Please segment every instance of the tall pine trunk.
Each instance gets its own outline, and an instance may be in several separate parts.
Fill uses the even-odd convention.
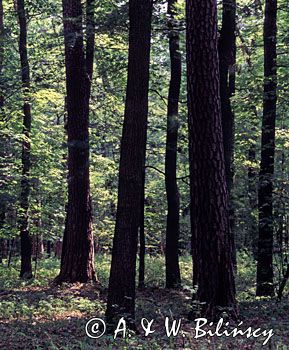
[[[275,131],[276,115],[277,93],[277,55],[276,51],[277,33],[277,0],[267,0],[265,7],[264,36],[264,85],[263,108],[262,134],[261,147],[261,161],[259,179],[258,201],[259,215],[259,232],[258,251],[257,274],[257,288],[256,292],[257,296],[270,296],[274,293],[273,280],[273,235],[274,231],[273,212],[273,184],[274,168],[275,146]]]
[[[0,0],[0,121],[4,120],[4,102],[3,85],[2,87],[3,81],[2,73],[4,61],[4,16],[2,0]],[[0,228],[1,230],[5,223],[6,210],[6,206],[4,198],[0,197]],[[0,144],[0,148],[1,166],[2,168],[2,160],[5,156],[5,140],[1,139]],[[0,238],[0,263],[2,263],[2,258],[5,259],[4,244],[4,238]],[[1,168],[0,174],[1,178],[4,174]]]
[[[175,10],[176,0],[168,0],[168,16],[169,38],[169,45],[171,65],[171,76],[168,99],[167,124],[166,154],[165,161],[165,176],[168,212],[167,215],[166,238],[166,249],[165,253],[166,263],[166,287],[171,288],[178,287],[181,283],[179,263],[179,195],[177,181],[177,148],[179,123],[178,119],[179,99],[181,82],[182,66],[180,49],[178,28],[176,28]]]
[[[135,284],[138,231],[141,213],[141,199],[143,191],[143,176],[145,161],[147,131],[148,97],[151,26],[152,0],[146,0],[140,1],[136,0],[129,0],[129,18],[130,22],[129,37],[128,75],[124,121],[121,145],[121,151],[119,175],[118,201],[115,232],[113,246],[106,315],[108,322],[112,323],[120,314],[125,315],[133,328],[135,313]]]
[[[17,0],[17,11],[20,29],[19,44],[19,49],[21,68],[21,73],[23,96],[24,101],[23,108],[23,130],[22,153],[22,176],[21,183],[20,206],[20,227],[21,249],[21,263],[20,278],[32,278],[32,267],[31,263],[32,247],[31,239],[29,231],[29,208],[30,186],[30,173],[31,161],[30,156],[31,146],[30,141],[31,123],[32,119],[31,114],[30,95],[30,69],[27,48],[27,23],[25,9],[24,0]]]
[[[188,102],[189,144],[190,168],[192,247],[193,253],[194,279],[198,287],[196,297],[199,302],[203,303],[201,313],[208,318],[215,318],[219,307],[226,307],[234,317],[236,313],[235,285],[229,231],[228,198],[225,169],[220,98],[219,87],[219,65],[217,39],[217,5],[216,0],[187,0],[187,56]]]
[[[236,37],[235,33],[236,29],[236,0],[223,0],[222,23],[222,27],[220,32],[219,45],[219,56],[220,78],[220,93],[222,120],[223,140],[224,148],[225,170],[229,199],[229,215],[230,233],[234,265],[236,266],[236,255],[234,231],[234,205],[232,196],[232,192],[234,175],[234,115],[231,104],[230,98],[234,89],[232,86],[230,78],[233,74],[229,73],[233,71],[236,58]]]
[[[85,282],[97,280],[94,269],[94,251],[92,227],[92,214],[89,177],[89,97],[92,72],[93,56],[89,60],[89,65],[90,69],[89,74],[86,68],[86,63],[84,52],[82,15],[82,6],[80,0],[63,0],[64,33],[65,41],[66,88],[67,90],[67,108],[68,162],[68,200],[66,221],[63,242],[61,261],[61,270],[59,275],[56,279],[56,283],[67,282]]]

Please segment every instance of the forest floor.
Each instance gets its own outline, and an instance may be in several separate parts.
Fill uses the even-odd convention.
[[[47,259],[39,262],[36,278],[29,282],[25,282],[18,279],[19,261],[15,259],[9,269],[3,263],[0,268],[0,349],[10,350],[17,349],[47,349],[51,350],[58,349],[156,349],[261,349],[265,337],[256,338],[236,337],[205,337],[194,340],[193,324],[187,321],[192,293],[191,278],[191,260],[188,256],[181,259],[181,265],[183,284],[182,289],[175,291],[164,290],[164,257],[151,257],[147,258],[146,282],[148,287],[137,292],[137,318],[140,326],[142,317],[154,321],[152,328],[156,332],[145,338],[142,330],[139,335],[134,334],[125,340],[106,335],[99,339],[91,339],[86,335],[85,326],[89,319],[97,317],[104,318],[105,304],[109,272],[110,260],[109,256],[98,256],[96,263],[101,286],[76,284],[72,285],[53,286],[51,282],[58,272],[59,262],[55,259]],[[238,299],[240,311],[240,321],[234,327],[242,320],[244,324],[239,328],[245,329],[251,326],[255,329],[259,327],[268,330],[273,329],[274,335],[263,349],[289,349],[289,311],[288,288],[286,297],[279,304],[273,299],[255,299],[254,294],[255,268],[253,261],[243,254],[238,259],[239,263],[237,281]],[[182,330],[177,337],[167,337],[164,324],[167,316],[171,321],[182,319]]]

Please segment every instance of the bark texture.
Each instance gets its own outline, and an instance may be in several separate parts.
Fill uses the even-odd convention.
[[[56,280],[57,283],[66,282],[82,282],[95,281],[96,277],[94,269],[94,249],[92,227],[92,213],[90,193],[89,172],[89,105],[90,83],[92,72],[93,56],[88,60],[90,69],[89,73],[87,72],[86,65],[87,64],[84,53],[82,16],[83,18],[81,0],[63,0],[64,35],[65,39],[65,61],[66,69],[67,109],[68,161],[68,200],[66,221],[61,260],[61,270],[59,275]]]
[[[141,200],[143,189],[143,174],[145,162],[145,155],[147,131],[148,99],[149,73],[150,51],[151,23],[152,0],[145,0],[141,2],[134,0],[129,1],[129,18],[130,22],[129,39],[128,75],[124,121],[121,145],[121,154],[119,172],[118,202],[115,232],[113,246],[106,315],[110,324],[121,315],[125,315],[133,328],[135,312],[135,284],[138,231],[141,212]]]
[[[30,68],[28,59],[27,44],[27,23],[24,0],[17,0],[17,11],[20,31],[19,40],[19,49],[21,68],[21,75],[23,95],[24,102],[23,107],[23,130],[22,153],[22,176],[21,183],[20,206],[20,228],[21,250],[21,263],[20,278],[32,278],[32,267],[31,263],[32,247],[31,238],[29,232],[29,208],[30,186],[30,178],[31,158],[30,153],[31,149],[30,138],[32,115],[31,117],[30,92]]]
[[[201,313],[209,318],[215,318],[219,311],[219,307],[226,308],[234,317],[236,313],[235,287],[231,247],[229,233],[228,198],[225,169],[219,85],[219,66],[217,36],[217,8],[216,0],[187,0],[187,63],[188,85],[188,110],[191,204],[192,247],[194,267],[194,280],[198,287],[196,297],[199,302],[204,303],[201,309]]]
[[[261,147],[261,161],[259,179],[258,199],[259,217],[259,231],[258,252],[257,275],[257,288],[256,292],[257,296],[270,296],[274,293],[273,280],[273,235],[274,231],[273,222],[273,180],[274,172],[275,140],[276,109],[277,99],[277,55],[276,51],[277,33],[277,0],[267,0],[265,7],[264,36],[264,85],[263,108],[262,134]]]
[[[4,61],[4,18],[3,5],[2,0],[0,0],[0,120],[2,121],[4,118],[4,109],[3,111],[4,103],[3,85],[3,80],[2,73]],[[0,230],[5,223],[5,218],[6,206],[5,199],[0,195]],[[2,264],[2,258],[5,259],[5,254],[4,243],[5,241],[2,237],[0,240],[0,261]],[[2,160],[5,156],[5,142],[4,137],[0,142],[0,148],[1,166],[2,164]],[[0,175],[1,180],[4,174],[4,173],[1,168]]]
[[[234,83],[234,75],[236,56],[236,37],[235,33],[236,29],[236,0],[223,0],[222,21],[222,27],[220,32],[219,45],[219,56],[220,78],[220,89],[221,107],[222,119],[223,141],[224,147],[225,169],[229,200],[229,213],[230,233],[232,249],[232,255],[235,267],[237,265],[236,258],[236,254],[234,230],[234,206],[232,192],[234,177],[234,114],[230,99],[235,90]]]
[[[168,0],[168,18],[169,40],[169,44],[171,67],[171,76],[168,99],[167,124],[166,154],[165,159],[165,176],[168,212],[167,215],[166,238],[166,248],[165,252],[166,264],[166,288],[175,288],[181,284],[181,280],[179,264],[179,251],[178,247],[179,243],[179,194],[177,180],[177,148],[179,123],[178,119],[179,99],[181,82],[182,66],[179,39],[179,34],[175,17],[175,10],[176,0]]]

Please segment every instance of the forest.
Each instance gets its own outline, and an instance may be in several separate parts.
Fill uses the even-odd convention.
[[[170,349],[289,349],[289,30],[289,1],[283,0],[0,0],[0,349]]]

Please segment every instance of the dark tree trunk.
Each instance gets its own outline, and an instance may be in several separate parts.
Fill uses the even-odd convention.
[[[2,74],[4,59],[4,18],[3,5],[2,0],[0,0],[0,116],[2,120],[3,115],[4,97],[3,92],[3,88],[2,84],[3,84]]]
[[[253,255],[257,260],[258,240],[258,228],[257,221],[254,215],[258,207],[257,188],[257,172],[255,169],[253,164],[256,163],[256,148],[255,144],[251,144],[248,153],[248,160],[250,163],[248,170],[248,184],[249,210],[249,225],[248,229],[249,233],[249,240],[252,245],[252,249]]]
[[[5,240],[4,238],[0,238],[0,263],[2,263],[2,259],[5,259],[7,256],[5,246]],[[5,204],[0,202],[0,229],[2,229],[5,223],[5,215],[6,217],[5,210]],[[1,201],[1,197],[0,199]]]
[[[168,0],[168,9],[169,45],[171,65],[171,76],[168,99],[167,124],[166,154],[165,161],[165,176],[168,211],[167,215],[166,238],[166,248],[165,252],[166,262],[166,288],[174,288],[181,285],[181,281],[179,262],[179,195],[177,181],[177,148],[179,123],[178,119],[179,99],[181,83],[182,66],[180,49],[178,28],[176,28],[175,10],[176,0]]]
[[[7,240],[3,239],[5,238],[0,238],[0,263],[3,263],[3,259],[6,259],[8,254],[7,253]]]
[[[141,208],[140,216],[139,233],[139,288],[144,288],[145,284],[145,253],[146,249],[145,244],[146,244],[145,239],[145,169],[144,167],[143,174],[143,184],[141,200],[140,208]]]
[[[67,95],[67,112],[68,116],[67,123],[68,147],[68,200],[66,222],[63,240],[63,246],[61,260],[61,270],[59,275],[56,279],[56,283],[67,282],[82,282],[95,281],[96,277],[94,269],[94,252],[92,226],[92,213],[90,193],[89,174],[89,101],[90,83],[92,72],[92,63],[87,64],[84,53],[82,19],[82,6],[80,0],[63,0],[64,32],[65,44],[66,83]],[[87,72],[86,65],[91,67],[91,73]]]
[[[236,312],[235,286],[231,247],[229,233],[228,199],[225,169],[219,85],[219,67],[217,37],[217,7],[216,0],[187,0],[187,63],[188,85],[188,110],[191,196],[191,213],[192,243],[195,280],[198,286],[196,298],[200,302],[205,303],[202,308],[201,313],[209,318],[215,318],[218,312],[218,307],[228,308],[228,312],[235,316]]]
[[[148,0],[139,1],[135,0],[129,0],[129,16],[130,22],[129,39],[128,75],[125,111],[121,148],[121,153],[119,173],[118,203],[115,232],[113,246],[106,315],[109,323],[113,322],[121,314],[125,315],[133,328],[135,313],[135,285],[138,232],[141,212],[141,198],[143,190],[143,174],[145,162],[146,137],[147,131],[148,97],[150,51],[151,23],[152,1]]]
[[[21,69],[21,75],[24,99],[23,112],[23,131],[22,154],[22,174],[21,185],[20,206],[21,210],[20,215],[20,227],[21,249],[21,265],[20,278],[32,278],[32,268],[31,261],[32,249],[31,238],[29,232],[29,208],[30,186],[30,169],[31,165],[30,154],[31,147],[30,143],[31,121],[32,120],[31,116],[30,95],[29,97],[30,89],[30,70],[27,49],[27,23],[24,2],[24,0],[17,0],[17,9],[20,29],[19,46]]]
[[[13,254],[14,250],[15,240],[14,238],[11,240],[7,240],[9,241],[8,245],[9,251],[7,265],[8,269],[9,268],[11,264]]]
[[[223,137],[225,165],[225,170],[229,199],[229,213],[230,233],[234,265],[236,266],[236,255],[234,231],[234,205],[231,193],[233,187],[234,171],[234,115],[231,104],[230,98],[234,90],[234,78],[232,79],[236,57],[236,37],[235,33],[236,29],[236,0],[223,0],[222,23],[222,27],[220,32],[219,45],[219,49],[220,85],[220,90]]]
[[[289,279],[289,265],[288,263],[286,271],[284,275],[279,288],[277,298],[278,296],[278,300],[281,300],[282,298],[283,293],[288,279]]]
[[[54,256],[59,259],[61,259],[62,255],[63,247],[63,242],[61,240],[57,240],[54,245]]]
[[[91,90],[91,86],[93,74],[94,53],[95,45],[95,20],[94,16],[95,10],[95,0],[87,0],[86,13],[86,59],[85,57],[86,70],[88,77],[89,81],[88,82],[87,95],[86,93],[87,100],[87,104],[88,112],[86,113],[89,113],[89,105]]]
[[[47,257],[50,258],[51,256],[51,241],[47,241],[46,246]]]
[[[0,120],[2,121],[4,118],[4,112],[3,110],[4,104],[3,85],[2,72],[4,60],[4,16],[2,0],[0,0]],[[2,228],[5,222],[5,215],[6,207],[4,199],[3,200],[0,195],[0,228]],[[2,264],[2,259],[6,258],[5,257],[5,241],[2,237],[0,240],[0,261]],[[5,156],[5,142],[6,141],[1,139],[0,148],[1,146],[0,152],[0,156],[1,158]],[[0,174],[2,178],[2,170]]]
[[[220,90],[222,118],[222,125],[224,149],[225,167],[228,192],[230,192],[233,186],[233,181],[234,171],[233,167],[234,149],[234,115],[230,101],[231,93],[234,88],[231,80],[231,87],[230,84],[230,73],[235,63],[236,51],[236,38],[235,34],[236,26],[236,0],[223,0],[222,25],[219,41]]]
[[[277,56],[276,52],[277,32],[277,0],[267,0],[265,10],[264,33],[264,89],[263,112],[261,149],[261,161],[259,179],[258,203],[259,211],[259,233],[258,252],[257,275],[257,288],[256,292],[257,296],[270,296],[274,293],[273,280],[273,185],[275,148],[275,133],[276,113],[277,91]]]
[[[43,258],[44,252],[43,235],[41,234],[37,234],[33,236],[32,237],[32,253],[33,259],[38,260]]]

